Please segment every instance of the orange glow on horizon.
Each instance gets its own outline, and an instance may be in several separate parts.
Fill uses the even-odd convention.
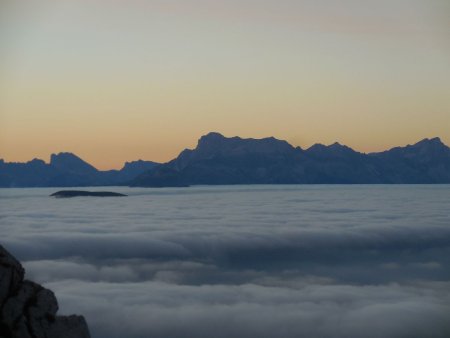
[[[122,168],[124,162],[140,159],[164,162],[172,159],[185,148],[194,148],[199,137],[211,131],[218,131],[225,135],[258,138],[273,136],[305,149],[315,143],[331,144],[337,141],[361,152],[379,151],[416,142],[424,138],[440,137],[444,143],[450,144],[450,39],[450,27],[445,13],[450,12],[450,3],[439,0],[395,1],[381,0],[370,4],[349,0],[323,7],[312,1],[263,1],[259,2],[230,0],[221,2],[185,0],[176,0],[169,5],[162,0],[142,1],[71,0],[60,2],[49,0],[34,2],[23,0],[8,1],[0,3],[0,42],[6,52],[0,56],[0,159],[24,162],[37,157],[48,161],[51,153],[66,151],[73,153],[100,169]]]

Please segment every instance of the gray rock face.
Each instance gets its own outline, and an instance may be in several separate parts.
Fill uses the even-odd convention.
[[[89,338],[90,334],[84,317],[75,315],[69,316],[57,316],[58,304],[55,296],[53,292],[31,281],[24,280],[24,270],[20,263],[0,245],[0,338]]]

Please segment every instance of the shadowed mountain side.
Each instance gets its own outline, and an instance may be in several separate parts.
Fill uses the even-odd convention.
[[[125,185],[151,187],[185,186],[199,184],[221,185],[230,184],[385,184],[450,183],[450,148],[443,144],[439,138],[425,139],[415,144],[404,147],[397,147],[384,152],[367,154],[357,152],[346,146],[336,143],[328,146],[317,144],[305,150],[273,137],[258,139],[243,139],[239,137],[228,138],[218,133],[210,133],[201,137],[196,148],[183,150],[176,159],[164,164],[146,161],[127,162],[121,170],[100,171],[73,154],[69,153],[52,154],[50,164],[38,159],[25,163],[6,163],[0,159],[0,187],[60,187]]]
[[[244,139],[237,137],[227,138],[217,133],[211,133],[201,137],[196,148],[183,150],[176,159],[156,167],[138,177],[131,182],[131,186],[180,186],[200,184],[216,185],[227,184],[372,184],[395,183],[450,183],[450,149],[437,138],[424,140],[414,145],[396,148],[384,152],[369,154],[360,153],[338,143],[328,146],[317,144],[306,150],[295,148],[286,142],[275,138],[253,139]]]
[[[137,186],[148,187],[187,187],[188,185],[178,170],[173,169],[166,165],[161,165],[143,174],[139,175],[137,179],[139,183]],[[130,186],[135,186],[136,178],[130,184]]]
[[[70,153],[51,154],[51,160],[48,164],[41,160],[35,159],[26,163],[7,163],[0,159],[0,187],[60,187],[83,186],[93,186],[124,185],[138,175],[156,166],[157,163],[149,161],[143,161],[127,162],[121,170],[100,171],[75,155]]]
[[[386,177],[386,183],[450,183],[450,148],[443,143],[438,137],[431,139],[425,139],[413,145],[409,145],[405,147],[396,147],[390,150],[384,152],[368,154],[371,157],[380,160],[382,164],[381,168],[383,177]]]

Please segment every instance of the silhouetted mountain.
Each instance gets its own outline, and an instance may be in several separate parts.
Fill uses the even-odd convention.
[[[78,174],[92,175],[97,173],[97,169],[83,160],[77,156],[71,153],[66,152],[62,152],[58,154],[52,154],[50,160],[50,165],[56,169],[60,170],[60,171],[69,173],[72,172]]]
[[[387,151],[379,153],[375,153],[368,155],[383,162],[382,173],[387,179],[387,183],[450,183],[450,148],[443,143],[438,137],[431,139],[425,139],[413,145],[409,145],[405,147],[397,147]]]
[[[135,178],[139,175],[155,167],[158,163],[150,161],[137,160],[137,161],[130,162],[126,162],[123,168],[118,172],[120,176],[120,181],[126,182],[131,180]]]
[[[178,157],[166,164],[144,161],[127,162],[121,170],[100,171],[73,154],[69,153],[52,154],[50,164],[38,159],[23,163],[6,163],[0,159],[0,187],[51,187],[121,185],[160,187],[205,184],[213,185],[232,184],[332,184],[431,183],[450,183],[450,148],[441,142],[439,138],[425,139],[413,145],[398,147],[383,152],[367,154],[357,152],[346,146],[336,143],[328,146],[317,144],[305,150],[292,146],[285,141],[276,139],[272,137],[260,139],[243,139],[239,137],[228,138],[218,133],[210,133],[200,138],[196,148],[183,150]]]
[[[367,154],[357,152],[346,146],[336,143],[329,146],[317,144],[306,150],[295,148],[286,142],[272,137],[261,139],[244,139],[237,137],[227,138],[218,133],[210,133],[200,138],[195,149],[186,149],[174,160],[160,165],[137,177],[130,185],[135,186],[181,186],[199,184],[273,184],[326,183],[330,184],[383,183],[450,183],[450,149],[438,139],[426,139],[412,146],[400,147],[379,153]]]
[[[293,180],[289,176],[296,169],[292,167],[296,159],[303,157],[302,149],[293,147],[285,141],[278,140],[272,137],[259,140],[251,139],[242,139],[238,137],[227,138],[217,133],[211,133],[199,139],[197,147],[193,150],[185,150],[174,160],[158,168],[158,175],[161,176],[161,167],[169,168],[175,171],[170,171],[171,176],[175,181],[169,185],[179,185],[175,182],[181,182],[182,185],[191,184],[228,184],[289,183]],[[132,183],[136,185],[153,185],[156,178],[152,177],[152,173],[156,173],[156,169],[152,172],[148,172],[146,178],[139,178]]]
[[[7,163],[0,159],[0,187],[59,187],[90,186],[113,185],[125,185],[134,178],[157,165],[155,162],[145,161],[127,162],[121,170],[100,171],[75,155],[71,153],[51,154],[51,160],[48,164],[38,158],[25,163]]]
[[[141,182],[146,182],[141,186],[152,187],[187,187],[188,185],[183,179],[178,170],[173,169],[166,165],[160,165],[155,168],[140,175],[136,178]],[[131,186],[135,186],[136,179],[131,182]]]

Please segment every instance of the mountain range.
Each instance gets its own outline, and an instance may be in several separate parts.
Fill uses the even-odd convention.
[[[336,143],[328,146],[317,144],[305,150],[299,147],[294,147],[285,141],[271,137],[260,139],[243,139],[239,137],[228,138],[218,133],[210,133],[200,138],[195,149],[187,149],[181,152],[178,157],[167,163],[159,165],[137,177],[131,182],[131,186],[169,186],[239,184],[409,184],[450,183],[450,148],[441,142],[440,138],[425,139],[415,144],[404,147],[397,147],[384,152],[366,154],[355,151],[347,146]]]
[[[260,139],[234,137],[228,138],[218,133],[212,132],[200,138],[195,149],[185,149],[174,159],[164,164],[148,161],[127,162],[121,170],[100,171],[72,153],[61,153],[52,155],[49,163],[36,159],[26,163],[7,163],[0,159],[0,187],[48,187],[125,185],[145,187],[159,187],[203,185],[250,184],[427,184],[450,183],[450,149],[439,138],[425,139],[415,144],[391,149],[383,152],[364,154],[338,143],[328,145],[316,144],[307,149],[292,146],[288,142],[271,137]]]
[[[116,170],[100,171],[91,165],[72,153],[63,152],[58,154],[52,154],[49,164],[40,159],[34,159],[25,163],[5,162],[0,159],[0,187],[66,187],[89,186],[125,185],[137,176],[158,165],[156,162],[137,160],[139,161],[126,162],[121,170]]]

